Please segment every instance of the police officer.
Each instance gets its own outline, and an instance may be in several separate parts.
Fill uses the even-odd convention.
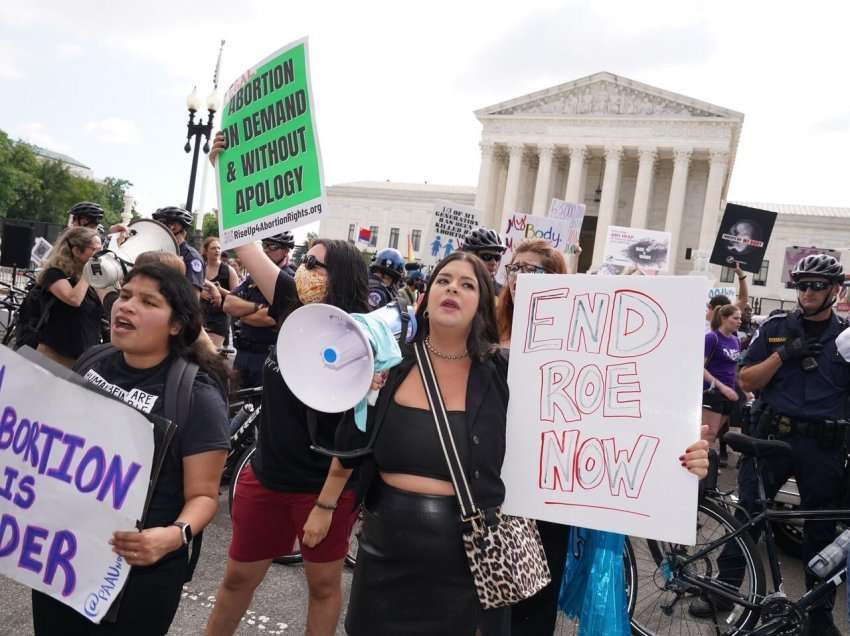
[[[104,211],[102,207],[96,203],[84,201],[76,204],[69,209],[69,226],[74,227],[86,227],[92,229],[96,229],[101,222],[104,216]]]
[[[204,263],[198,251],[187,242],[187,230],[192,224],[192,214],[185,209],[177,206],[167,206],[157,210],[153,213],[152,218],[166,226],[170,230],[178,245],[179,254],[185,263],[186,269],[186,277],[199,294],[204,290],[205,284]]]
[[[843,278],[843,267],[833,256],[815,253],[801,259],[790,275],[796,287],[799,309],[790,313],[778,313],[764,322],[756,333],[741,363],[739,383],[745,391],[761,391],[761,413],[756,435],[763,438],[772,437],[786,441],[793,447],[792,457],[772,457],[762,460],[766,496],[771,499],[791,474],[796,476],[803,509],[838,509],[842,493],[846,455],[848,392],[850,388],[850,365],[838,351],[836,339],[848,325],[832,311]],[[804,522],[803,563],[807,562],[835,538],[835,522]],[[738,474],[740,504],[748,511],[756,510],[758,497],[756,476],[752,458],[744,458]],[[830,616],[834,596],[810,612],[810,633],[820,635],[839,634]],[[719,561],[721,579],[739,587],[741,582],[732,573],[741,572],[739,552],[729,543]],[[713,615],[711,604],[703,600],[692,603],[690,610],[693,615],[705,617]],[[807,587],[812,588],[815,579],[806,571]],[[726,610],[723,602],[713,598],[715,607]]]
[[[397,249],[387,248],[377,252],[374,257],[369,269],[370,273],[368,284],[368,298],[369,308],[373,311],[388,304],[396,299],[398,287],[405,270],[403,257]]]
[[[222,309],[232,317],[240,319],[235,344],[238,351],[233,365],[240,375],[241,386],[245,388],[261,386],[263,366],[270,347],[276,343],[278,328],[276,321],[268,315],[268,302],[249,275],[238,287],[224,298]],[[281,269],[293,276],[295,272],[289,262],[290,253],[295,244],[294,237],[290,231],[262,239],[262,247],[267,256]]]
[[[497,295],[501,291],[502,285],[496,282],[495,277],[499,267],[502,256],[507,248],[502,243],[499,236],[494,230],[481,227],[471,232],[465,239],[461,249],[476,254],[484,263],[493,278]]]

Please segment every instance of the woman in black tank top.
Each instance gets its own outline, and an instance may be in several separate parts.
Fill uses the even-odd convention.
[[[204,327],[214,344],[220,348],[224,343],[229,331],[229,317],[222,309],[223,301],[229,291],[235,288],[238,284],[238,280],[235,270],[221,259],[222,248],[218,237],[210,236],[203,242],[202,255],[206,263],[205,278],[217,286],[221,296],[221,301],[216,303],[204,292],[201,296],[204,319]]]

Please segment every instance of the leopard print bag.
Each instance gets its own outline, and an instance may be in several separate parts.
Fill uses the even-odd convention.
[[[484,609],[492,609],[512,605],[535,594],[548,584],[551,578],[538,528],[534,520],[503,514],[499,509],[482,511],[476,506],[453,439],[444,405],[429,356],[422,343],[417,343],[415,349],[419,369],[435,421],[438,435],[445,453],[450,475],[458,498],[463,521],[470,525],[463,535],[463,542],[479,601]]]

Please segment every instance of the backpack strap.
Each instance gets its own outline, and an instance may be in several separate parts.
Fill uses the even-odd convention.
[[[199,368],[197,364],[186,361],[183,357],[177,356],[170,369],[167,378],[164,399],[164,415],[174,423],[178,429],[183,427],[186,423],[190,414],[192,399],[192,390]],[[203,532],[199,532],[193,538],[191,543],[187,574],[184,582],[191,581],[199,559],[203,538]],[[176,448],[170,451],[176,453]]]

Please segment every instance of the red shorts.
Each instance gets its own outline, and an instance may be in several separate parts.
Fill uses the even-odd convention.
[[[228,556],[238,562],[251,562],[275,558],[292,552],[296,537],[301,542],[303,538],[303,527],[318,497],[318,493],[289,493],[269,490],[260,483],[249,463],[240,474],[231,512],[233,532]],[[301,552],[305,561],[319,563],[336,561],[344,558],[349,548],[349,537],[357,516],[354,504],[354,493],[347,489],[339,498],[327,536],[313,549],[301,544]]]

